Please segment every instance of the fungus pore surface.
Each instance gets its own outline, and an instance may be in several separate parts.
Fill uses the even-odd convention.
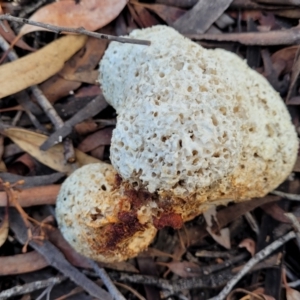
[[[249,68],[237,55],[223,50],[208,50],[182,36],[172,28],[165,26],[157,26],[150,28],[134,31],[129,35],[135,38],[148,39],[152,42],[149,47],[111,42],[100,64],[100,81],[105,98],[117,110],[118,116],[116,128],[113,133],[111,148],[111,161],[118,173],[133,186],[146,188],[150,192],[157,192],[162,195],[166,194],[184,199],[197,195],[193,202],[193,209],[197,209],[200,203],[223,199],[241,200],[264,195],[283,181],[291,171],[296,158],[298,143],[296,134],[288,113],[280,97],[262,76]]]
[[[57,199],[56,210],[57,220],[61,231],[66,240],[80,253],[95,260],[105,262],[113,262],[122,261],[135,256],[139,253],[147,248],[155,236],[157,229],[148,221],[151,221],[150,211],[148,217],[144,207],[135,208],[132,203],[132,198],[121,195],[121,191],[116,184],[116,173],[111,165],[100,163],[98,164],[90,164],[78,169],[67,178],[63,184]]]

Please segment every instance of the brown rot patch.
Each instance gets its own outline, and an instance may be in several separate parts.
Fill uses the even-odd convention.
[[[183,221],[181,215],[174,213],[170,212],[172,213],[164,213],[159,217],[161,218],[155,218],[153,222],[153,225],[158,229],[162,229],[162,228],[167,226],[171,227],[175,229],[179,229],[182,227],[183,223]]]
[[[116,174],[115,177],[115,186],[116,188],[120,188],[120,187],[122,183],[122,177],[118,174]]]
[[[124,191],[124,194],[128,199],[131,204],[133,209],[136,210],[137,210],[143,205],[147,202],[151,200],[153,195],[150,193],[146,191],[140,190],[137,191],[133,189],[132,189]]]
[[[123,211],[118,213],[118,217],[120,222],[114,224],[108,225],[105,229],[104,235],[106,236],[105,250],[113,250],[123,241],[131,237],[138,231],[144,230],[143,229],[143,225],[140,224],[137,218],[136,213]]]

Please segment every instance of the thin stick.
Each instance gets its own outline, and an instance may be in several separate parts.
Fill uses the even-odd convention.
[[[294,231],[290,231],[290,232],[280,238],[269,245],[259,252],[251,259],[244,265],[243,269],[230,280],[219,294],[219,295],[210,299],[211,300],[221,300],[225,299],[232,289],[240,279],[250,271],[252,267],[260,261],[267,257],[269,255],[274,251],[283,245],[288,241],[296,237],[296,233]]]
[[[24,24],[27,24],[39,27],[55,32],[59,34],[63,32],[66,32],[86,35],[89,36],[100,39],[106,39],[104,40],[114,41],[122,43],[128,43],[142,45],[150,45],[151,43],[150,41],[146,40],[133,39],[129,38],[120,37],[89,31],[82,27],[77,28],[73,28],[53,25],[40,22],[36,22],[25,18],[22,18],[14,17],[9,14],[3,14],[5,15],[0,15],[0,21],[3,20],[12,21]]]
[[[289,200],[296,201],[300,201],[300,195],[296,194],[291,194],[275,190],[269,193],[272,194],[285,198]]]
[[[232,42],[238,42],[245,45],[258,45],[262,46],[281,45],[289,45],[298,43],[300,39],[300,27],[294,27],[294,28],[283,30],[277,30],[265,32],[249,32],[237,33],[215,34],[186,34],[186,36],[192,39],[197,40],[227,41]]]
[[[89,260],[90,265],[91,265],[96,273],[100,278],[107,288],[110,293],[113,297],[114,299],[119,300],[126,300],[122,294],[119,291],[109,277],[104,268],[99,267],[95,261],[91,260]]]
[[[57,130],[62,127],[63,127],[64,123],[60,116],[58,114],[49,101],[38,86],[35,85],[30,87],[37,101],[54,126],[56,130]],[[76,159],[75,151],[73,145],[72,141],[69,139],[65,139],[63,143],[64,147],[64,154],[66,162],[70,163],[74,163]]]
[[[41,280],[29,283],[23,285],[19,285],[9,289],[0,292],[0,299],[7,299],[11,297],[26,294],[40,289],[49,287],[49,286],[58,284],[64,281],[68,277],[62,276],[54,276],[56,277],[52,277],[45,280]]]

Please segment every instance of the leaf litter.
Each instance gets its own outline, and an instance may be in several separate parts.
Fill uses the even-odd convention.
[[[65,241],[54,223],[43,223],[49,216],[53,216],[53,209],[60,185],[67,176],[80,166],[101,160],[109,162],[109,147],[112,131],[116,123],[116,114],[104,100],[97,82],[97,66],[107,46],[107,41],[83,36],[69,35],[62,37],[47,33],[43,29],[26,24],[18,31],[12,22],[0,21],[0,48],[2,39],[7,43],[15,43],[18,59],[9,63],[8,55],[0,66],[0,104],[1,116],[0,179],[11,184],[24,179],[24,184],[12,189],[11,193],[28,215],[33,237],[41,236],[48,241],[34,240],[28,241],[22,220],[13,210],[9,208],[10,222],[6,211],[8,196],[4,189],[0,190],[0,215],[3,220],[0,226],[0,260],[1,292],[13,288],[24,273],[28,273],[32,290],[28,293],[34,296],[38,288],[35,275],[42,270],[49,276],[43,286],[45,291],[52,286],[52,293],[63,298],[81,285],[78,298],[84,290],[95,297],[99,290],[93,273],[86,259],[78,255]],[[78,27],[107,34],[128,34],[132,29],[160,24],[171,25],[208,48],[219,47],[233,51],[244,58],[270,81],[288,105],[294,123],[299,133],[299,111],[298,106],[300,102],[298,37],[299,29],[297,22],[300,16],[298,4],[293,1],[288,2],[273,0],[258,1],[224,0],[211,3],[204,1],[159,0],[155,1],[78,1],[65,0],[56,2],[45,1],[36,8],[26,1],[18,3],[14,9],[9,1],[1,1],[1,13],[11,13],[15,16],[28,16],[30,20],[61,26]],[[294,227],[285,213],[292,212],[299,219],[299,203],[292,201],[300,193],[299,166],[299,157],[292,175],[279,189],[283,196],[267,195],[263,198],[219,208],[196,218],[177,231],[166,228],[161,231],[149,250],[141,254],[137,259],[117,264],[102,265],[112,279],[125,283],[137,293],[121,288],[122,293],[126,298],[135,299],[140,294],[147,299],[164,299],[172,296],[184,299],[209,299],[217,295],[225,284],[229,282],[257,252]],[[284,250],[276,251],[247,273],[243,280],[237,282],[230,296],[242,299],[276,299],[285,292],[286,299],[298,299],[299,291],[298,287],[288,288],[289,281],[296,281],[300,276],[300,268],[296,254],[299,250],[297,244],[287,243]],[[30,88],[36,84],[62,120],[62,127],[56,128],[48,112],[40,108]],[[72,142],[76,159],[74,163],[67,163],[65,153],[66,147],[60,142],[68,138]],[[77,284],[62,290],[57,285],[62,279],[53,277],[53,268]],[[248,222],[249,211],[258,229],[256,235]],[[29,244],[27,253],[21,254],[23,244]],[[103,299],[113,297],[102,289]],[[19,287],[21,294],[26,292],[26,285]],[[283,280],[282,273],[285,267],[288,271]],[[6,46],[1,50],[3,58]],[[84,274],[92,275],[89,280]],[[46,230],[45,224],[51,228]]]

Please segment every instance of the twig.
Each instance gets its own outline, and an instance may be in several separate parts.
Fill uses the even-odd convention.
[[[16,126],[20,119],[22,115],[23,111],[22,110],[18,110],[20,111],[17,111],[16,115],[15,115],[11,125],[14,126]]]
[[[90,265],[91,265],[96,273],[100,278],[108,290],[115,300],[126,300],[124,297],[115,286],[114,284],[109,277],[104,268],[99,267],[95,261],[91,260],[89,260]]]
[[[283,30],[277,30],[265,32],[250,32],[238,33],[216,34],[186,34],[186,36],[192,39],[197,40],[206,40],[221,41],[238,42],[245,45],[258,45],[262,46],[281,45],[288,45],[297,44],[300,39],[300,27],[294,27],[294,28]]]
[[[289,200],[298,201],[300,201],[300,195],[295,194],[291,194],[275,190],[269,193],[272,194],[285,198]]]
[[[55,127],[57,129],[63,126],[64,122],[63,121],[51,104],[40,89],[35,85],[31,87],[31,90],[36,99],[38,103],[41,107],[52,123]]]
[[[296,238],[299,250],[300,248],[300,224],[296,216],[292,213],[285,213],[284,215],[291,221],[294,229],[296,233]]]
[[[62,127],[57,130],[52,134],[49,137],[40,147],[41,150],[45,151],[49,149],[49,148],[60,141],[59,139],[61,139],[65,137],[71,133],[72,131],[72,127],[88,118],[93,116],[97,114],[101,111],[108,106],[108,104],[105,100],[103,96],[104,95],[99,95],[86,105],[86,106],[67,121],[66,121]]]
[[[62,282],[68,278],[64,276],[54,276],[56,277],[52,277],[45,280],[41,280],[22,285],[19,285],[9,289],[0,292],[0,299],[3,300],[16,296],[21,295],[35,291],[44,288],[61,283]]]
[[[35,85],[30,87],[37,101],[54,126],[56,130],[60,129],[64,126],[64,122],[53,107],[49,101],[38,86]],[[65,139],[63,143],[64,145],[64,154],[66,162],[70,163],[74,163],[76,159],[75,151],[73,145],[72,141],[69,139]]]
[[[89,279],[82,273],[67,261],[62,252],[49,241],[46,240],[41,243],[37,243],[33,241],[29,242],[30,246],[38,252],[45,257],[46,260],[49,264],[78,285],[84,288],[89,294],[97,299],[112,300],[112,298],[109,293],[102,289],[95,283]],[[15,234],[17,239],[22,243],[26,243],[27,235],[22,220],[18,214],[14,211],[10,211],[10,219],[11,221],[10,226],[12,230]]]
[[[52,284],[48,286],[36,299],[36,300],[40,300],[44,298],[43,297],[46,295],[47,297],[46,298],[47,300],[50,299],[50,294],[54,286],[54,284]]]
[[[286,243],[288,241],[296,237],[296,233],[294,231],[290,231],[290,232],[280,238],[269,245],[259,252],[251,259],[247,262],[241,271],[237,274],[230,280],[219,294],[219,295],[210,299],[211,300],[222,300],[226,298],[226,297],[230,292],[234,286],[243,276],[247,274],[248,270],[249,272],[253,266],[260,261],[265,258],[269,255],[275,250]]]
[[[135,39],[120,37],[89,31],[82,27],[77,28],[73,28],[53,25],[40,22],[36,22],[28,19],[22,18],[14,17],[9,14],[3,14],[5,15],[0,15],[0,21],[3,20],[12,21],[24,24],[27,24],[39,27],[55,32],[59,34],[63,32],[66,32],[86,35],[89,36],[100,39],[106,39],[104,40],[114,41],[122,43],[128,43],[142,45],[150,45],[151,43],[150,41],[144,40]]]

